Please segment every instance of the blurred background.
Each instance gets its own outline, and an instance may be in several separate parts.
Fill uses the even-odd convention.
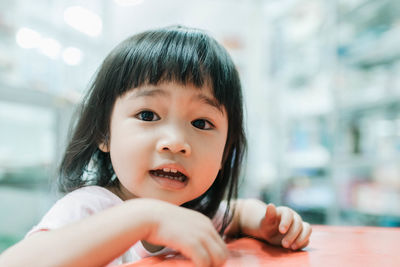
[[[64,148],[72,113],[98,66],[113,47],[128,36],[147,29],[175,24],[181,24],[205,29],[228,49],[240,72],[245,98],[249,148],[240,195],[244,197],[255,197],[294,208],[308,221],[314,224],[400,226],[400,1],[396,0],[108,0],[36,0],[0,0],[0,252],[20,239],[37,222],[59,196],[51,185],[56,167]]]

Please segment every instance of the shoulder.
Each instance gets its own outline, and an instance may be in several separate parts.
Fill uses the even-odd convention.
[[[110,191],[102,187],[98,186],[86,186],[73,191],[69,193],[62,198],[56,202],[50,211],[58,209],[65,211],[70,210],[74,212],[83,212],[83,215],[87,214],[88,215],[95,213],[121,203],[123,202],[121,199]]]
[[[121,199],[110,191],[102,187],[96,186],[86,186],[73,191],[67,194],[56,202],[50,211],[56,209],[67,210],[71,209],[79,211],[85,211],[89,214],[95,213],[121,203],[123,203]]]
[[[55,205],[59,205],[73,203],[82,206],[90,206],[95,209],[102,209],[110,207],[123,202],[119,197],[107,189],[99,186],[86,186],[73,191],[65,195],[64,197],[57,201]]]
[[[110,191],[102,187],[96,186],[88,186],[86,187],[82,187],[67,194],[56,202],[44,216],[38,225],[35,226],[28,234],[41,230],[47,230],[59,228],[67,224],[74,222],[106,209],[124,202],[121,199]]]

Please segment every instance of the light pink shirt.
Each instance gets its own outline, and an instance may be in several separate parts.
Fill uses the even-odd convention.
[[[86,217],[124,202],[121,199],[110,191],[102,187],[96,186],[87,186],[76,190],[66,195],[55,203],[49,211],[44,216],[41,221],[28,232],[26,236],[27,237],[36,232],[60,228],[66,225],[80,220]],[[113,261],[108,266],[112,266],[137,261],[143,258],[156,255],[171,253],[173,250],[165,248],[155,253],[151,253],[145,249],[140,241],[138,241],[128,250],[121,256]],[[219,228],[225,209],[222,204],[219,210],[213,220],[213,222],[217,229]]]

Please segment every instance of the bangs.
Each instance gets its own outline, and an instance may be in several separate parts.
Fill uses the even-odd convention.
[[[210,66],[211,56],[206,54],[209,51],[207,42],[202,41],[200,36],[186,32],[184,33],[175,31],[169,34],[165,34],[157,32],[145,37],[139,37],[136,47],[132,53],[132,59],[135,64],[131,71],[131,86],[134,87],[140,86],[146,83],[153,84],[157,84],[161,82],[175,82],[184,84],[191,83],[197,87],[202,87],[205,81],[209,79],[210,75]]]
[[[112,86],[117,90],[116,94],[120,95],[130,89],[149,84],[156,85],[162,82],[174,82],[182,84],[192,84],[196,87],[200,88],[208,84],[212,89],[214,96],[220,104],[226,104],[227,92],[226,88],[221,88],[231,83],[230,79],[237,74],[233,63],[229,56],[221,46],[214,40],[200,30],[176,27],[171,27],[143,33],[134,36],[126,40],[117,47],[110,55],[112,59],[118,61],[119,70],[115,72],[119,77],[112,79],[118,83]]]

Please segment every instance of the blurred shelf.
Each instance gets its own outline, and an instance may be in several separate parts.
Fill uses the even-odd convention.
[[[368,211],[356,208],[354,208],[350,210],[356,214],[368,216],[383,217],[387,217],[395,219],[399,221],[400,221],[400,211],[397,213],[391,213],[380,211]]]
[[[326,172],[328,172],[326,168],[311,168],[309,169],[306,168],[302,169],[293,169],[288,172],[290,172],[288,176],[285,180],[287,181],[291,181],[296,180],[305,179],[309,180],[310,183],[319,182],[321,181],[325,183],[330,180],[330,175]]]
[[[30,230],[33,225],[36,224],[56,200],[57,198],[56,192],[47,185],[32,185],[23,187],[19,186],[8,186],[1,184],[0,187],[0,209],[3,214],[8,214],[8,216],[2,216],[0,223],[0,252],[17,241],[22,239],[26,233]]]
[[[23,178],[25,179],[6,179],[0,180],[0,186],[5,187],[3,186],[18,188],[30,189],[43,187],[44,188],[49,188],[49,177],[45,177],[36,178],[32,179],[32,175],[28,177]]]
[[[273,64],[282,66],[276,70],[276,80],[282,80],[281,85],[285,93],[279,94],[282,107],[278,132],[282,139],[278,162],[280,173],[279,200],[303,214],[324,222],[339,222],[340,216],[347,223],[361,225],[400,226],[400,207],[397,203],[400,199],[399,179],[400,145],[400,81],[397,76],[400,68],[400,0],[368,0],[352,1],[338,0],[331,3],[323,4],[325,9],[335,9],[336,13],[313,18],[325,26],[323,31],[315,32],[301,43],[301,48],[288,35],[295,32],[280,32],[279,41],[281,57],[275,55],[275,59],[285,59]],[[298,18],[289,13],[276,22],[280,29]],[[369,212],[370,207],[374,207],[379,211]]]
[[[341,215],[346,222],[351,224],[360,225],[360,224],[370,226],[377,226],[396,227],[400,227],[400,215],[378,214],[371,213],[363,211],[356,209],[341,209]]]
[[[400,162],[400,150],[397,155],[383,156],[379,156],[375,155],[371,156],[361,155],[354,155],[350,156],[346,155],[340,156],[336,156],[332,163],[336,168],[358,168],[369,169],[374,168],[377,166],[392,163]]]
[[[288,168],[297,169],[317,169],[326,168],[329,166],[330,158],[330,154],[327,148],[318,146],[312,148],[300,150],[295,150],[287,152],[284,156],[284,158]]]
[[[289,120],[296,121],[302,120],[317,119],[325,119],[332,114],[333,108],[333,102],[330,93],[325,90],[308,89],[305,89],[292,92],[286,92],[283,97],[284,101],[282,105],[285,107],[285,113]],[[311,77],[308,78],[312,79]]]
[[[11,168],[9,167],[5,168],[5,167],[0,168],[0,186],[9,186],[23,188],[30,188],[33,186],[40,185],[47,186],[49,183],[49,174],[52,172],[49,166],[43,166],[35,166],[15,167]]]
[[[388,3],[388,0],[378,0],[380,1],[372,0],[363,0],[359,1],[343,1],[347,4],[352,4],[352,6],[346,10],[341,10],[341,12],[339,12],[339,19],[342,20],[353,20],[355,15],[358,15],[363,9],[368,8],[376,8],[377,5],[382,5]]]
[[[292,205],[285,203],[285,205],[287,205],[296,210],[296,211],[302,218],[305,221],[312,224],[329,224],[328,218],[328,214],[329,212],[328,208],[310,207]]]
[[[343,54],[343,48],[345,52],[344,55],[339,58],[342,62],[346,64],[355,66],[366,69],[380,65],[386,65],[396,63],[400,58],[400,49],[399,51],[400,43],[400,26],[397,26],[386,31],[382,33],[380,37],[374,40],[367,41],[359,40],[354,40],[352,44],[345,46],[341,48]]]
[[[352,56],[349,60],[345,60],[347,64],[366,69],[374,67],[381,65],[388,65],[396,63],[400,60],[400,51],[389,51],[381,52],[385,48],[376,47],[365,52],[360,55],[356,55]],[[397,42],[396,46],[400,46],[400,42]]]
[[[287,191],[285,195],[285,202],[289,205],[298,209],[304,210],[305,209],[328,209],[333,205],[334,201],[334,193],[332,189],[327,185],[320,184],[316,185],[310,184],[312,185],[296,188],[292,188]]]
[[[15,244],[23,238],[25,236],[22,234],[18,235],[6,234],[1,233],[0,236],[0,254],[4,251],[11,246]]]
[[[391,96],[385,96],[385,97],[369,101],[359,102],[349,105],[339,107],[338,112],[339,115],[343,116],[356,113],[364,112],[377,109],[382,109],[397,106],[400,108],[400,95],[393,95]]]
[[[53,93],[43,90],[28,88],[22,86],[14,85],[10,83],[7,83],[0,79],[0,97],[1,101],[5,101],[14,102],[31,105],[44,107],[49,108],[71,106],[76,104],[77,96],[72,96],[70,97],[57,95]]]

